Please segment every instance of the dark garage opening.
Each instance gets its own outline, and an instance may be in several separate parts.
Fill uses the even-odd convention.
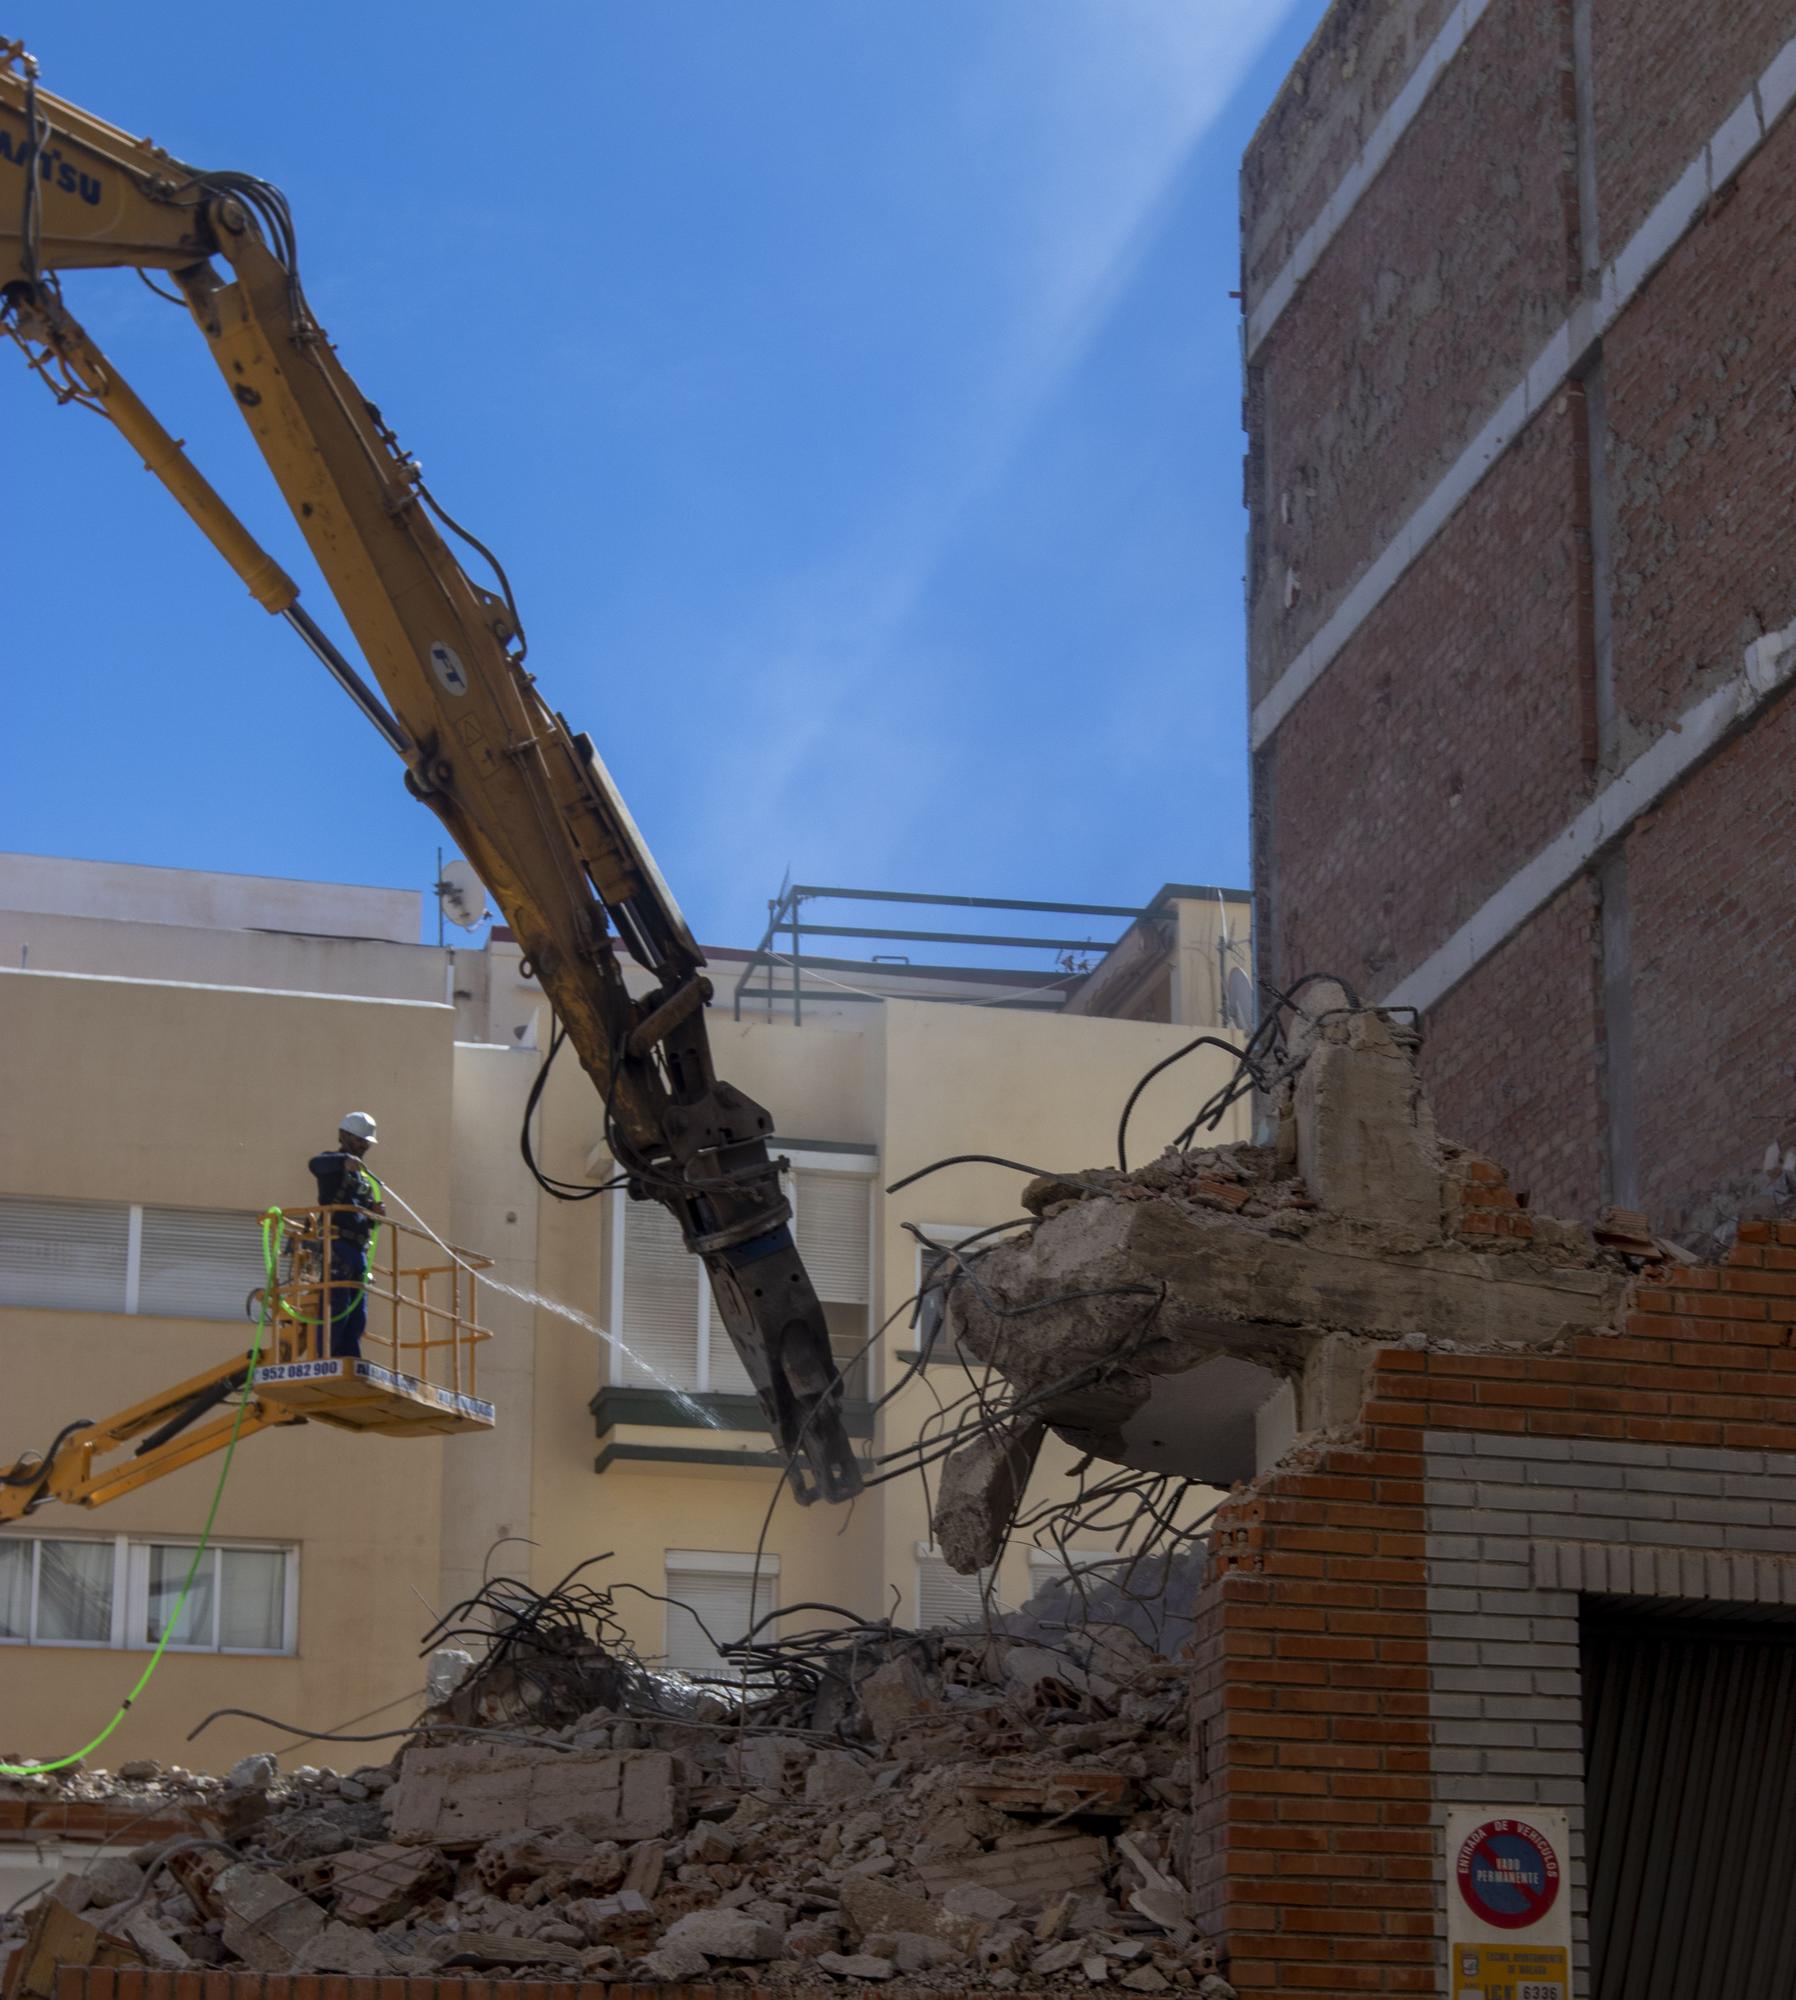
[[[1597,1600],[1585,1609],[1581,1631],[1592,1996],[1603,2000],[1796,2000],[1796,1627],[1779,1619],[1645,1615]]]

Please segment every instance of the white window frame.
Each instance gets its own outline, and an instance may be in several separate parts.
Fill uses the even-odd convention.
[[[796,1226],[798,1205],[797,1171],[820,1171],[850,1174],[868,1183],[869,1194],[877,1184],[878,1154],[870,1150],[837,1151],[777,1146],[776,1151],[789,1162],[792,1171],[781,1175],[781,1189],[792,1209],[792,1224]],[[677,1385],[688,1395],[710,1395],[714,1324],[718,1339],[728,1348],[728,1335],[714,1319],[712,1290],[701,1262],[694,1257],[695,1323],[694,1380]],[[630,1340],[624,1307],[627,1221],[631,1200],[626,1191],[614,1190],[609,1197],[610,1208],[608,1311],[610,1327],[622,1341]],[[878,1228],[877,1203],[868,1199],[868,1298],[865,1310],[863,1341],[871,1340],[879,1291],[877,1246]],[[870,1348],[865,1354],[869,1401],[877,1398],[878,1355]],[[613,1352],[607,1364],[609,1381],[620,1385],[623,1365]]]
[[[189,1550],[198,1545],[194,1539],[150,1534],[137,1537],[28,1533],[8,1538],[32,1546],[28,1634],[18,1638],[0,1634],[0,1647],[150,1652],[157,1643],[147,1637],[149,1554],[151,1546]],[[292,1657],[297,1655],[300,1590],[300,1550],[298,1545],[269,1542],[213,1542],[208,1546],[213,1564],[213,1644],[184,1646],[171,1641],[166,1651],[194,1654],[251,1657]],[[43,1544],[73,1542],[109,1547],[112,1559],[109,1632],[105,1639],[54,1639],[38,1637],[39,1579]],[[222,1612],[222,1554],[237,1551],[278,1554],[285,1558],[282,1611],[282,1644],[274,1649],[219,1646],[216,1642]]]
[[[27,1633],[19,1638],[0,1634],[0,1646],[12,1646],[93,1651],[121,1650],[124,1621],[119,1580],[124,1536],[62,1535],[39,1533],[7,1538],[29,1545],[32,1550],[27,1626]],[[76,1543],[110,1548],[112,1555],[109,1631],[105,1639],[40,1638],[38,1634],[42,1548],[47,1543]]]
[[[940,1547],[926,1540],[918,1540],[915,1545],[915,1561],[913,1568],[912,1610],[914,1627],[923,1628],[923,1611],[922,1598],[923,1576],[922,1566],[925,1561],[945,1562],[945,1557]],[[993,1616],[1003,1615],[1006,1609],[1000,1589],[1002,1557],[967,1581],[978,1582],[983,1596],[985,1578],[990,1580],[989,1609]]]
[[[166,1652],[256,1657],[288,1657],[296,1651],[299,1588],[297,1548],[275,1543],[212,1543],[206,1551],[212,1566],[212,1636],[209,1643],[185,1645],[171,1639]],[[284,1556],[281,1643],[272,1648],[225,1646],[218,1642],[223,1610],[223,1555],[237,1552]],[[149,1537],[125,1543],[125,1604],[127,1650],[153,1651],[158,1642],[148,1636],[150,1556],[151,1548],[173,1549],[189,1556],[197,1544],[189,1539]]]
[[[758,1557],[752,1553],[667,1548],[663,1552],[663,1574],[667,1597],[677,1596],[676,1581],[682,1573],[740,1577],[748,1581],[751,1619],[757,1598],[765,1594],[760,1616],[778,1609],[780,1600],[780,1558],[776,1553],[764,1552]],[[666,1622],[676,1607],[664,1604],[663,1657],[667,1651]]]
[[[1109,1581],[1102,1571],[1125,1567],[1130,1558],[1113,1549],[1090,1548],[1046,1549],[1033,1545],[1027,1551],[1032,1596],[1050,1585],[1071,1586],[1087,1575],[1098,1583]]]

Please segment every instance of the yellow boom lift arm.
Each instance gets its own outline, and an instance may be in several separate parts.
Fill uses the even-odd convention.
[[[252,1349],[97,1422],[83,1418],[66,1425],[46,1449],[0,1468],[0,1528],[53,1502],[92,1508],[106,1504],[266,1428],[317,1421],[335,1428],[410,1437],[492,1428],[495,1407],[477,1394],[478,1349],[491,1336],[479,1322],[479,1274],[492,1259],[451,1248],[402,1223],[383,1221],[379,1246],[360,1279],[333,1275],[332,1234],[351,1209],[318,1207],[263,1215],[266,1279],[246,1303],[263,1330]],[[352,1303],[363,1304],[367,1327],[360,1344],[375,1351],[348,1357],[330,1353],[329,1326]]]
[[[406,786],[437,815],[501,908],[604,1106],[605,1134],[633,1197],[661,1201],[708,1272],[723,1323],[753,1383],[800,1500],[852,1498],[862,1479],[840,1415],[841,1387],[823,1312],[794,1245],[766,1110],[715,1075],[706,1030],[704,960],[589,737],[574,732],[524,671],[524,634],[502,570],[435,502],[414,459],[348,374],[312,313],[302,286],[290,213],[278,189],[245,173],[201,171],[41,90],[23,45],[0,40],[0,323],[55,394],[109,417],[266,609],[292,626],[403,761]],[[166,274],[186,304],[361,650],[373,687],[299,604],[298,588],[234,515],[66,308],[56,274],[101,266]],[[438,525],[485,558],[497,591],[471,580]],[[615,955],[618,940],[655,983],[633,1000]]]

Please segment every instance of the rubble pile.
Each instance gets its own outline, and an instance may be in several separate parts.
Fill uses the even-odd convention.
[[[193,1827],[69,1874],[0,1932],[9,2000],[38,1992],[37,1961],[288,1971],[753,1984],[797,1989],[886,1982],[925,1989],[1178,1991],[1221,2000],[1233,1994],[1194,1924],[1189,1886],[1188,1665],[1155,1653],[1102,1589],[1082,1593],[1078,1615],[997,1619],[986,1629],[920,1635],[868,1626],[799,1649],[743,1700],[662,1675],[613,1674],[613,1702],[559,1717],[544,1712],[544,1681],[504,1645],[432,1711],[390,1763],[341,1772],[250,1757],[219,1778],[143,1766],[0,1786],[0,1795],[114,1800]],[[557,1688],[581,1686],[563,1649]]]

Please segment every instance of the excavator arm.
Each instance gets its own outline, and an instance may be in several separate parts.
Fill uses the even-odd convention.
[[[244,174],[200,171],[42,91],[23,47],[0,40],[0,322],[57,395],[108,416],[270,612],[291,624],[403,760],[407,787],[436,814],[496,900],[603,1104],[606,1137],[633,1196],[662,1202],[707,1270],[723,1322],[756,1390],[800,1500],[852,1498],[862,1480],[840,1416],[841,1385],[823,1312],[794,1245],[766,1110],[715,1075],[706,1031],[704,960],[590,738],[572,730],[525,671],[523,627],[499,565],[443,512],[391,427],[353,382],[305,301],[291,216],[278,189]],[[68,311],[57,280],[62,270],[112,266],[167,273],[202,334],[360,648],[374,687],[304,611],[295,585],[231,512]],[[452,552],[445,530],[484,558],[497,589],[473,581]],[[632,999],[616,956],[619,941],[654,983]]]
[[[45,1451],[0,1468],[0,1528],[52,1502],[91,1507],[103,1505],[224,1448],[233,1437],[306,1420],[251,1394],[239,1417],[236,1400],[251,1381],[251,1356],[245,1353],[99,1422],[79,1419],[64,1428]],[[131,1457],[119,1464],[108,1461],[128,1444],[137,1446]]]

